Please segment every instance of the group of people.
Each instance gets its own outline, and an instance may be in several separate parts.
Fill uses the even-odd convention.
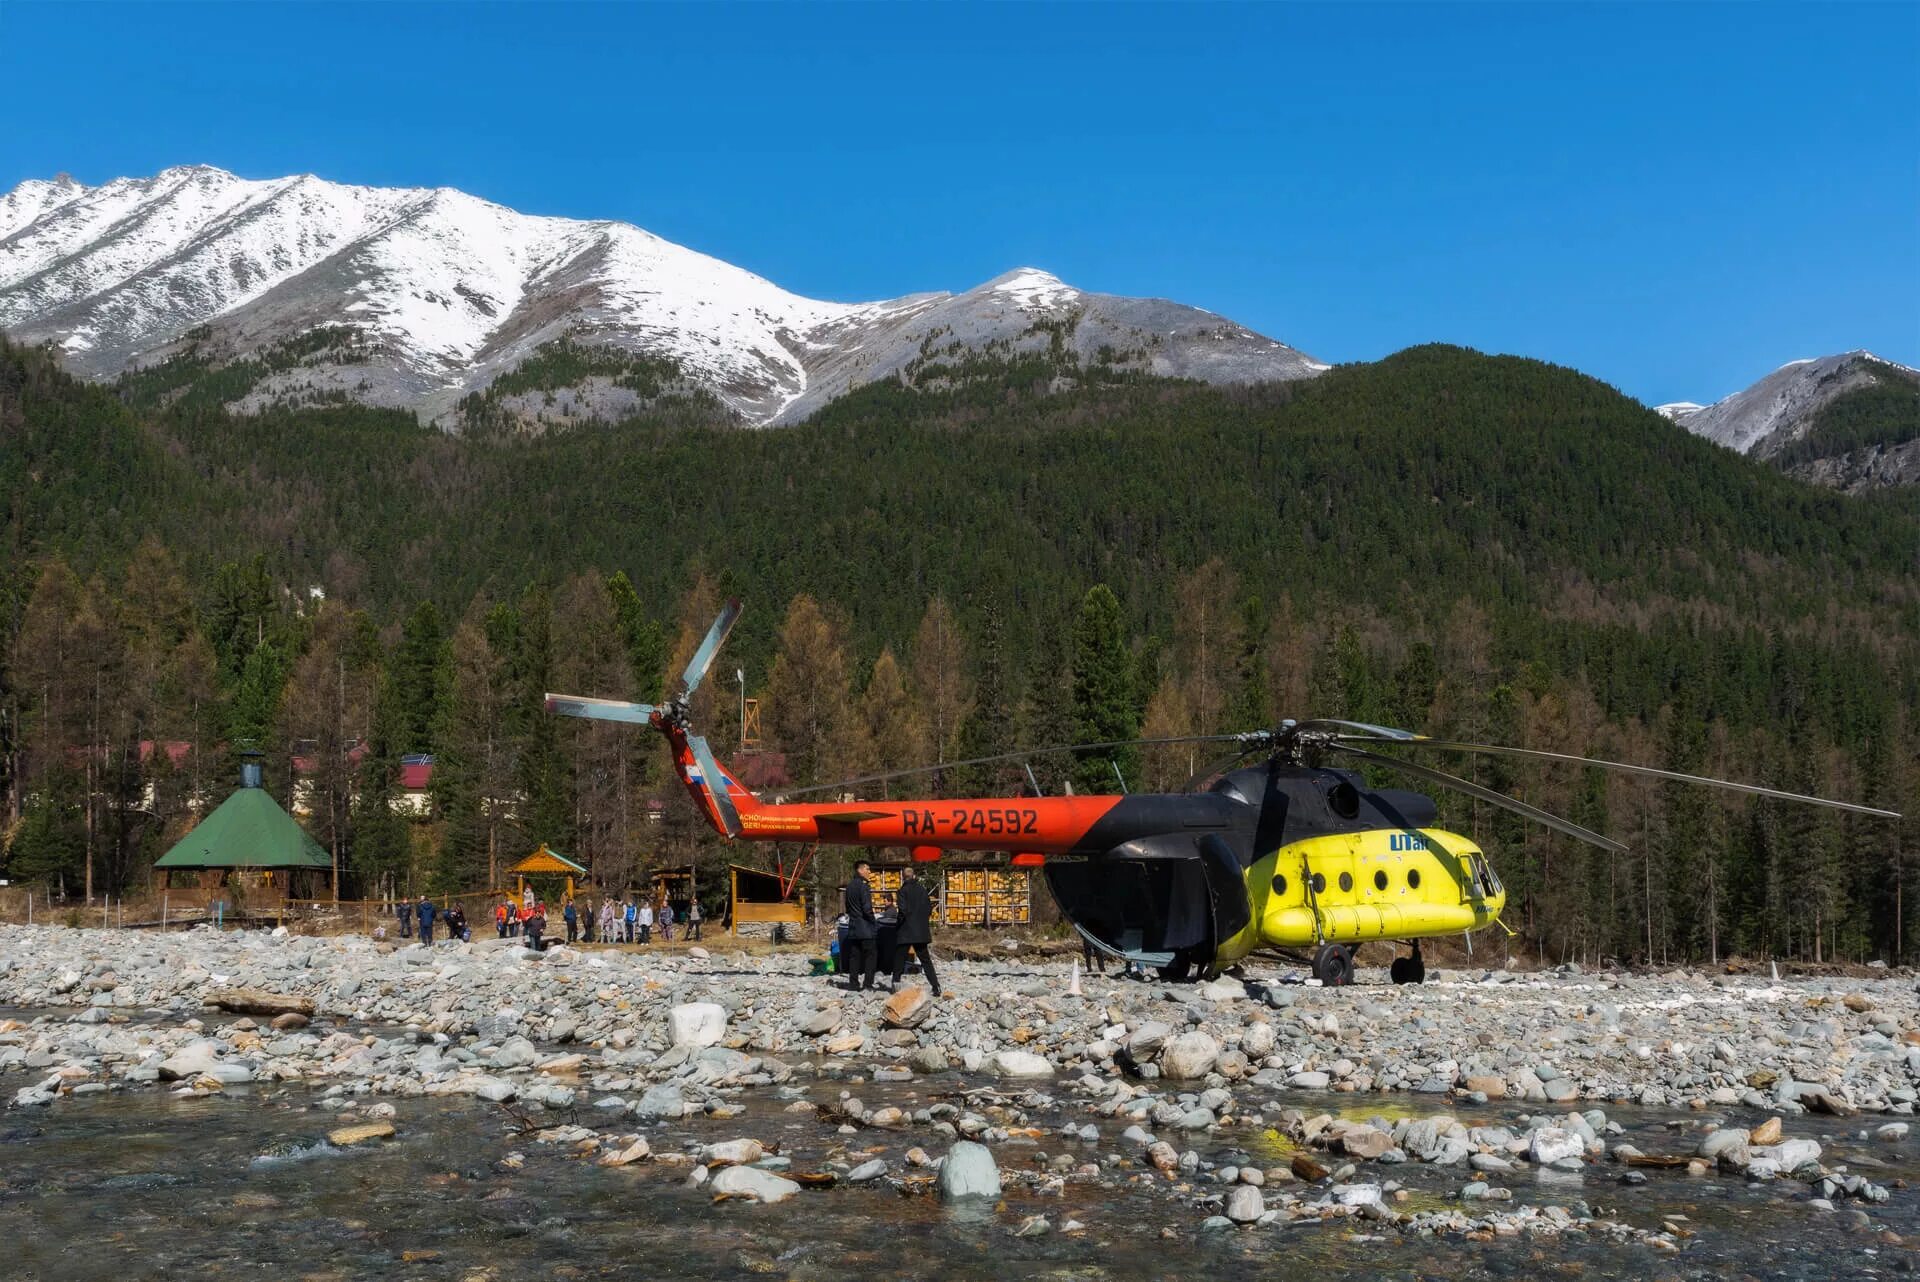
[[[511,896],[503,898],[493,909],[498,938],[524,938],[528,947],[538,951],[542,950],[548,922],[546,907],[528,887],[518,900]],[[571,927],[572,904],[569,900],[563,909]]]
[[[610,897],[601,902],[596,915],[600,942],[651,944],[657,928],[662,942],[672,942],[676,926],[682,928],[684,940],[702,939],[703,912],[697,898],[691,901],[684,913],[677,913],[670,901],[663,897],[656,902],[629,894],[623,902]],[[590,932],[596,917],[590,900],[586,919]]]
[[[845,889],[846,938],[840,968],[847,973],[849,991],[873,990],[880,963],[879,950],[880,923],[873,907],[869,860],[858,861]],[[897,990],[911,953],[916,955],[933,997],[941,997],[941,987],[930,950],[932,898],[912,866],[903,870],[902,884],[896,895],[897,921],[888,992]]]
[[[415,904],[401,899],[396,906],[400,935],[402,939],[413,937],[417,922],[419,941],[425,945],[432,945],[436,918],[443,918],[447,937],[456,941],[470,939],[470,933],[462,910],[456,903],[443,912],[423,893]]]

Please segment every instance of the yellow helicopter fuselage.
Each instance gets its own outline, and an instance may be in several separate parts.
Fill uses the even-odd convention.
[[[1291,843],[1257,859],[1247,870],[1246,883],[1252,914],[1247,926],[1219,945],[1216,963],[1229,964],[1262,947],[1309,947],[1322,943],[1356,944],[1371,941],[1399,941],[1456,934],[1486,926],[1497,919],[1505,904],[1505,892],[1480,849],[1467,838],[1437,828],[1411,830],[1382,829],[1315,837]]]

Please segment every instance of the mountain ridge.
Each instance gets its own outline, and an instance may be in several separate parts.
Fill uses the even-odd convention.
[[[1804,480],[1853,493],[1876,488],[1920,484],[1920,371],[1860,349],[1844,353],[1787,362],[1747,387],[1705,406],[1679,402],[1655,409],[1694,434],[1775,465]]]
[[[1036,268],[1021,267],[960,293],[922,292],[864,304],[805,299],[740,268],[622,222],[526,215],[453,189],[356,187],[304,175],[252,181],[211,166],[184,166],[89,187],[68,177],[25,181],[0,199],[0,328],[19,341],[52,343],[72,371],[100,381],[191,352],[211,366],[244,359],[333,326],[355,333],[354,360],[315,359],[273,373],[234,404],[246,411],[304,392],[414,410],[430,421],[457,426],[459,404],[548,344],[565,340],[675,362],[690,383],[713,393],[747,424],[796,422],[852,386],[893,375],[934,350],[1020,350],[1059,346],[1049,327],[1068,326],[1073,355],[1168,377],[1232,383],[1310,377],[1328,366],[1211,312],[1168,301],[1081,291]]]

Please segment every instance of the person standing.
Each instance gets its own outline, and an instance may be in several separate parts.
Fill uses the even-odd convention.
[[[537,952],[544,949],[543,937],[546,922],[544,906],[537,902],[530,910],[526,927],[527,937],[527,947]]]
[[[602,943],[619,942],[616,923],[616,905],[610,896],[602,900],[600,911],[600,938]]]
[[[507,922],[507,907],[504,900],[495,905],[494,914],[498,938],[505,939],[508,933]]]
[[[890,991],[897,990],[904,972],[910,950],[916,953],[932,994],[936,998],[941,997],[941,989],[930,951],[930,932],[932,909],[931,897],[925,885],[919,880],[915,869],[910,864],[903,872],[902,884],[897,896],[897,942],[892,964]]]
[[[674,912],[670,902],[663,898],[658,905],[656,912],[656,920],[660,929],[662,941],[671,943],[672,939],[672,929],[674,918]]]
[[[688,940],[699,941],[702,937],[701,928],[703,917],[700,903],[696,897],[691,901],[687,917],[688,929],[687,936]]]
[[[578,915],[573,900],[569,899],[565,903],[563,909],[563,918],[566,929],[566,937],[567,943],[572,944],[578,940]]]
[[[634,897],[630,894],[626,901],[623,912],[624,920],[624,932],[625,942],[631,944],[638,941],[638,909]]]
[[[654,918],[654,910],[651,902],[643,898],[638,905],[636,916],[638,932],[638,942],[643,945],[651,943],[651,935]]]
[[[431,945],[434,919],[436,914],[436,908],[423,892],[419,899],[416,911],[418,921],[420,942],[424,945]]]
[[[402,900],[397,904],[397,912],[399,924],[399,933],[401,938],[411,938],[413,921],[413,905],[409,902]]]
[[[869,877],[872,868],[868,860],[860,859],[856,865],[844,891],[844,908],[848,923],[847,946],[850,991],[868,991],[873,988],[878,966],[878,923],[873,909]]]

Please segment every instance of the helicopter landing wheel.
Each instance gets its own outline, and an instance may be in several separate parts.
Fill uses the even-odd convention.
[[[1424,960],[1417,946],[1411,956],[1404,958],[1397,958],[1390,964],[1390,976],[1394,984],[1419,984],[1424,982],[1425,970]]]
[[[1347,986],[1353,980],[1353,962],[1351,950],[1337,943],[1326,943],[1316,952],[1313,963],[1313,974],[1327,987]]]

